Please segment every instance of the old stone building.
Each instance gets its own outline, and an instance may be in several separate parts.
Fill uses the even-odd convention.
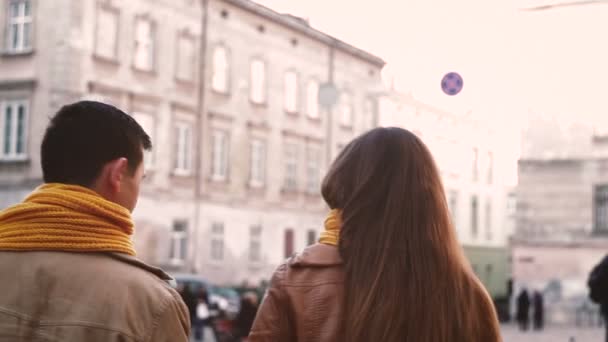
[[[38,149],[48,118],[62,105],[80,99],[95,99],[116,105],[132,115],[151,136],[155,148],[146,157],[147,175],[135,216],[137,229],[135,241],[141,259],[176,271],[200,273],[214,283],[256,282],[268,278],[273,268],[286,257],[316,240],[326,211],[319,194],[319,183],[330,160],[354,136],[376,125],[377,97],[383,60],[311,27],[305,20],[276,12],[248,0],[139,0],[129,1],[103,0],[1,0],[0,25],[4,30],[0,60],[0,191],[0,208],[17,202],[42,181]],[[319,104],[320,89],[336,89],[339,96],[330,108]]]
[[[549,320],[561,322],[576,322],[577,313],[589,306],[586,282],[590,271],[608,251],[608,157],[606,153],[607,141],[603,135],[595,134],[592,126],[585,124],[578,124],[579,129],[560,129],[555,126],[545,125],[546,134],[535,134],[533,126],[524,137],[530,147],[519,164],[519,182],[517,188],[516,230],[512,242],[513,273],[516,293],[523,287],[544,291],[549,297]],[[571,146],[561,149],[559,144],[544,149],[532,148],[561,134],[561,143],[568,141]],[[543,126],[536,126],[536,133],[542,132]]]

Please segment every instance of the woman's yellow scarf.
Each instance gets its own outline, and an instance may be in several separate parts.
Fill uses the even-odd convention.
[[[53,183],[49,183],[39,187],[21,203],[0,212],[0,250],[26,251],[39,250],[55,250],[81,252],[119,252],[135,256],[135,251],[130,237],[133,232],[134,226],[129,210],[105,199],[92,190],[78,186]]]
[[[342,225],[341,216],[341,212],[336,209],[330,211],[325,221],[325,230],[321,234],[319,239],[319,243],[329,245],[337,246],[339,241],[340,229]]]

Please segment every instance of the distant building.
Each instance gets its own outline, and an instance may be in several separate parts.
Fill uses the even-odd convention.
[[[379,123],[384,126],[398,126],[409,130],[422,139],[431,151],[440,170],[448,203],[459,239],[462,244],[475,272],[495,298],[505,298],[507,294],[510,272],[508,256],[508,235],[511,230],[507,208],[509,202],[508,187],[503,183],[506,161],[503,157],[502,145],[496,138],[491,129],[469,118],[450,113],[416,100],[410,96],[389,91],[379,100]]]
[[[0,26],[9,30],[0,40],[0,209],[17,202],[41,182],[39,147],[49,117],[64,104],[81,99],[95,99],[114,104],[131,114],[151,136],[155,150],[146,155],[147,176],[134,217],[136,221],[135,243],[141,259],[177,272],[197,272],[215,283],[240,284],[268,279],[276,266],[293,253],[316,241],[327,211],[320,197],[320,182],[330,160],[355,136],[377,125],[377,92],[383,60],[311,27],[305,20],[276,12],[248,0],[160,0],[69,0],[55,1],[27,0],[0,0]],[[319,89],[331,76],[340,96],[330,112],[318,104]]]
[[[529,113],[527,122],[523,128],[521,146],[521,158],[526,160],[542,159],[540,160],[553,159],[557,159],[578,158],[584,155],[590,155],[593,149],[591,137],[594,133],[594,128],[590,123],[572,121],[561,118]]]
[[[519,161],[519,182],[517,189],[516,229],[512,242],[513,273],[516,292],[522,287],[544,290],[549,296],[549,319],[558,322],[575,322],[576,312],[588,303],[588,291],[586,284],[590,270],[608,251],[608,168],[607,139],[603,136],[593,136],[593,130],[589,129],[575,134],[587,133],[587,139],[576,139],[582,142],[577,146],[586,146],[575,151],[566,149],[555,154],[533,154]],[[526,135],[528,145],[536,144],[535,136]],[[547,136],[555,135],[547,125]]]

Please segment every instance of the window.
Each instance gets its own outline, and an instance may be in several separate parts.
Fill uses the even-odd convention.
[[[342,103],[340,115],[340,124],[344,127],[352,127],[353,123],[353,111],[352,96],[348,93],[343,93],[341,101]]]
[[[155,146],[155,121],[153,116],[149,114],[145,113],[138,112],[133,114],[133,117],[150,137],[153,146]],[[144,153],[144,165],[145,169],[153,169],[155,161],[154,158],[153,150],[145,150]]]
[[[493,166],[494,162],[493,158],[493,154],[490,150],[487,155],[487,176],[486,178],[487,184],[491,185],[493,182]]]
[[[263,186],[265,182],[266,156],[266,142],[258,139],[252,139],[251,143],[250,178],[250,185],[253,187],[259,187]]]
[[[135,68],[146,71],[151,71],[154,69],[155,57],[155,28],[153,23],[150,19],[138,18],[136,21],[135,36],[135,40],[134,59],[133,63]]]
[[[0,103],[0,108],[2,112],[2,116],[0,120],[0,127],[2,130],[2,134],[0,142],[2,147],[0,155],[0,159],[7,160],[27,159],[27,141],[28,119],[28,107],[26,101],[20,101],[9,101]]]
[[[250,71],[250,99],[253,103],[260,104],[264,104],[266,101],[266,65],[264,61],[257,59],[251,60]]]
[[[175,173],[181,175],[190,175],[192,168],[192,129],[190,124],[184,123],[176,123],[176,158]]]
[[[173,224],[170,241],[170,250],[169,257],[170,263],[175,264],[182,264],[185,262],[187,255],[187,243],[188,225],[187,221],[174,221]]]
[[[177,44],[177,53],[176,78],[179,80],[191,82],[194,81],[196,66],[196,61],[195,40],[190,36],[183,32],[179,34]]]
[[[457,142],[454,138],[450,137],[446,144],[446,167],[451,177],[455,178],[459,178],[462,172],[462,161],[461,159],[462,153],[460,153],[460,148]]]
[[[486,239],[488,240],[492,240],[493,236],[492,227],[493,220],[492,219],[492,207],[491,200],[489,197],[486,201],[485,206],[485,219],[486,235]]]
[[[216,181],[222,181],[226,180],[227,176],[228,162],[228,147],[229,149],[228,140],[228,136],[226,132],[219,130],[215,130],[212,134],[212,179]]]
[[[6,48],[9,53],[16,53],[28,51],[32,48],[32,28],[33,22],[31,1],[27,0],[9,0],[9,9],[7,23],[7,44]]]
[[[594,231],[597,233],[608,233],[608,185],[599,185],[595,187],[594,210]]]
[[[307,114],[309,118],[315,119],[319,119],[319,105],[318,101],[319,85],[316,80],[310,80],[307,85]]]
[[[284,186],[287,191],[297,191],[298,160],[298,148],[297,144],[293,143],[289,143],[285,145],[285,182]]]
[[[261,249],[262,227],[259,225],[255,225],[250,227],[250,239],[249,254],[249,258],[251,262],[260,262],[262,258],[261,257]]]
[[[307,181],[306,186],[307,192],[311,194],[315,194],[319,192],[320,174],[320,151],[318,147],[308,146],[307,149],[307,165],[306,170]]]
[[[364,102],[364,129],[367,130],[374,128],[376,126],[375,119],[375,112],[374,103],[371,98],[367,98]]]
[[[455,226],[457,221],[458,205],[458,198],[459,194],[458,191],[452,190],[453,191],[449,191],[448,200],[448,206],[452,217],[452,221]]]
[[[507,196],[507,212],[508,216],[513,217],[516,215],[517,201],[516,194],[514,193],[509,193]]]
[[[216,46],[213,52],[212,63],[212,89],[218,92],[223,93],[227,93],[229,84],[229,73],[228,54],[226,46]]]
[[[472,180],[473,182],[477,182],[479,178],[479,153],[478,148],[473,148],[472,153]]]
[[[307,231],[307,243],[308,245],[312,245],[316,243],[317,241],[317,234],[315,230],[311,229]]]
[[[105,7],[98,7],[97,19],[95,35],[95,55],[106,59],[117,60],[119,16],[118,11]]]
[[[211,260],[216,261],[222,261],[224,258],[224,227],[223,223],[216,222],[212,224],[211,231],[211,250],[210,248],[211,256]]]
[[[475,195],[471,197],[471,233],[473,238],[476,238],[478,235],[478,199]]]
[[[285,258],[287,258],[291,257],[294,253],[294,233],[293,229],[286,229],[284,235],[284,254]]]
[[[289,113],[296,113],[298,110],[298,74],[293,71],[289,71],[285,73],[284,86],[284,101],[285,111]]]

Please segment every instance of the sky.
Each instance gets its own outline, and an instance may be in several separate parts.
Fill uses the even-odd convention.
[[[608,104],[604,100],[608,84],[608,3],[583,6],[561,7],[543,11],[526,11],[521,9],[558,2],[555,0],[401,0],[373,0],[256,0],[262,4],[280,12],[289,13],[309,19],[312,26],[375,54],[388,61],[384,74],[386,78],[393,78],[398,89],[423,101],[459,115],[470,115],[503,129],[516,139],[516,134],[531,114],[558,118],[562,122],[578,121],[596,125],[608,126]],[[451,71],[459,72],[464,78],[464,90],[456,96],[447,96],[441,92],[440,81],[443,75]]]

